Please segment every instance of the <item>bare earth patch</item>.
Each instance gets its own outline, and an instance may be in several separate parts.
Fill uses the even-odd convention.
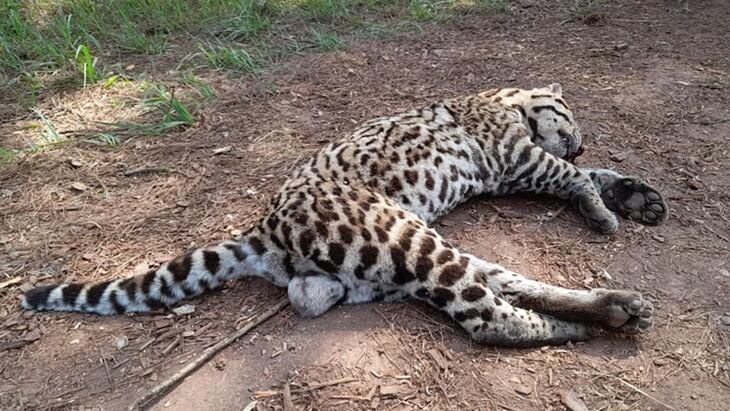
[[[666,195],[672,213],[663,226],[648,228],[625,221],[617,234],[606,238],[590,231],[577,215],[554,200],[530,197],[473,200],[436,225],[458,247],[550,283],[573,287],[616,287],[641,291],[656,304],[656,329],[636,338],[604,337],[580,344],[531,350],[507,350],[474,345],[462,331],[436,311],[415,302],[339,307],[317,319],[300,319],[287,309],[231,346],[152,407],[161,410],[240,410],[256,398],[260,409],[282,409],[282,386],[288,381],[296,410],[384,409],[577,410],[576,401],[593,410],[725,410],[730,399],[730,168],[730,56],[727,45],[730,8],[720,0],[701,3],[620,1],[604,6],[602,19],[574,19],[568,9],[535,2],[516,2],[510,14],[474,17],[385,40],[361,43],[338,53],[299,55],[267,74],[242,82],[214,73],[202,74],[219,96],[203,110],[200,126],[159,137],[139,138],[114,150],[80,143],[41,153],[1,170],[0,187],[0,281],[19,279],[0,288],[0,409],[74,409],[79,405],[120,411],[219,338],[237,328],[286,293],[260,280],[242,280],[221,291],[188,302],[196,306],[194,313],[120,317],[20,312],[16,299],[22,288],[37,282],[111,278],[140,271],[192,246],[223,239],[254,221],[284,176],[316,149],[369,118],[425,104],[437,99],[500,86],[532,87],[560,81],[586,135],[587,151],[578,164],[609,167],[646,178]],[[108,109],[114,92],[76,92],[44,99],[38,108],[72,131],[76,114],[90,115],[92,106],[107,107],[99,122],[135,113]],[[0,123],[4,145],[29,132],[20,120]]]

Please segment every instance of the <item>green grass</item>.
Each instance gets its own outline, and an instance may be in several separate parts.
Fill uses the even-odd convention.
[[[111,148],[117,148],[120,144],[120,140],[118,136],[112,133],[106,132],[92,135],[90,138],[85,140],[87,142],[93,144],[104,146]]]
[[[298,9],[302,16],[307,19],[322,23],[330,23],[337,19],[347,18],[350,13],[350,9],[354,4],[356,2],[345,0],[304,0],[298,3]]]
[[[4,164],[9,163],[15,160],[16,156],[16,155],[15,151],[8,149],[4,147],[0,146],[0,164]]]
[[[141,101],[141,105],[149,111],[144,117],[148,119],[152,118],[154,122],[141,123],[125,121],[116,122],[108,124],[115,132],[105,132],[94,135],[90,142],[96,141],[111,147],[119,146],[119,139],[118,134],[136,135],[158,135],[173,130],[183,129],[194,125],[196,120],[188,106],[175,95],[175,88],[170,89],[160,84],[150,85],[148,91],[150,95]],[[146,83],[142,88],[147,88]]]
[[[339,49],[343,47],[344,43],[342,39],[338,35],[334,33],[330,33],[318,30],[312,28],[310,31],[315,47],[321,50],[326,51],[331,51]]]
[[[207,43],[199,43],[198,48],[210,66],[219,69],[227,69],[233,71],[244,73],[256,73],[261,66],[262,58],[245,50],[242,46],[234,44],[227,45],[220,42],[216,43],[209,42]]]
[[[124,53],[153,55],[167,51],[173,38],[176,43],[187,40],[192,45],[217,41],[226,44],[233,42],[266,42],[271,36],[280,38],[305,33],[311,29],[311,24],[326,25],[329,32],[335,27],[347,31],[359,30],[368,25],[408,20],[429,20],[455,9],[465,7],[502,9],[506,8],[506,0],[402,0],[398,1],[376,0],[104,0],[0,0],[0,59],[0,73],[6,82],[23,74],[30,76],[65,68],[84,67],[77,71],[81,84],[92,84],[93,72],[113,63],[108,56],[124,59]],[[223,67],[240,68],[241,53],[233,50],[232,55],[214,58]],[[337,42],[332,37],[321,43],[324,49],[331,49]],[[581,3],[597,3],[597,0],[581,0]],[[215,47],[214,52],[228,53]],[[240,47],[246,50],[250,43]],[[306,24],[293,24],[298,21]]]
[[[40,99],[60,89],[87,87],[135,87],[139,78],[126,68],[133,65],[148,67],[150,61],[179,61],[175,69],[183,72],[181,78],[164,78],[158,82],[180,85],[178,90],[157,85],[144,91],[149,96],[138,103],[150,110],[142,121],[110,123],[111,129],[86,137],[84,141],[108,147],[116,147],[132,134],[152,135],[191,127],[196,121],[194,114],[200,105],[216,97],[213,90],[192,73],[205,68],[249,76],[256,74],[296,53],[312,50],[326,52],[340,49],[359,39],[382,38],[406,31],[421,32],[426,21],[444,21],[465,11],[502,11],[507,9],[507,0],[105,0],[0,0],[0,91],[25,110],[33,108]],[[68,142],[40,111],[35,111],[39,119],[39,138],[27,149],[34,151]],[[0,147],[0,162],[12,161],[27,150]],[[581,12],[594,10],[599,0],[576,0]],[[191,109],[188,105],[192,100],[197,104]]]
[[[211,89],[209,85],[204,82],[194,74],[191,72],[185,72],[180,80],[194,90],[199,97],[205,100],[210,100],[215,98],[216,96],[215,92]]]

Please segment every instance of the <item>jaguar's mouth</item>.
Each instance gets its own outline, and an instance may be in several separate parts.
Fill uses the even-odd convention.
[[[575,160],[581,155],[585,152],[584,148],[581,144],[576,151],[566,156],[565,160],[573,164],[575,164]]]

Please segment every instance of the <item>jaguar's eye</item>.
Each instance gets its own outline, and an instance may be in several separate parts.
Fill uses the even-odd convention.
[[[558,133],[566,145],[569,144],[570,140],[570,134],[559,128]]]

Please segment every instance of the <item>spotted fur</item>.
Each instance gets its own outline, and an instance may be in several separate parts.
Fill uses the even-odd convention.
[[[598,327],[633,333],[647,330],[652,324],[652,304],[636,293],[614,290],[569,290],[541,283],[466,253],[447,243],[428,225],[469,198],[479,195],[506,195],[521,192],[545,193],[570,201],[593,228],[603,233],[614,233],[619,223],[614,212],[646,224],[659,224],[668,210],[658,192],[639,180],[608,170],[579,168],[570,162],[582,151],[580,134],[558,84],[532,90],[502,89],[441,101],[422,108],[368,121],[344,139],[328,145],[291,176],[273,198],[267,215],[238,241],[228,241],[189,252],[143,275],[93,284],[67,284],[38,287],[27,292],[21,300],[25,309],[79,311],[105,314],[148,311],[169,306],[243,276],[260,276],[287,290],[294,309],[304,316],[319,316],[335,304],[415,298],[445,311],[478,342],[510,346],[532,346],[585,340],[593,335]]]

